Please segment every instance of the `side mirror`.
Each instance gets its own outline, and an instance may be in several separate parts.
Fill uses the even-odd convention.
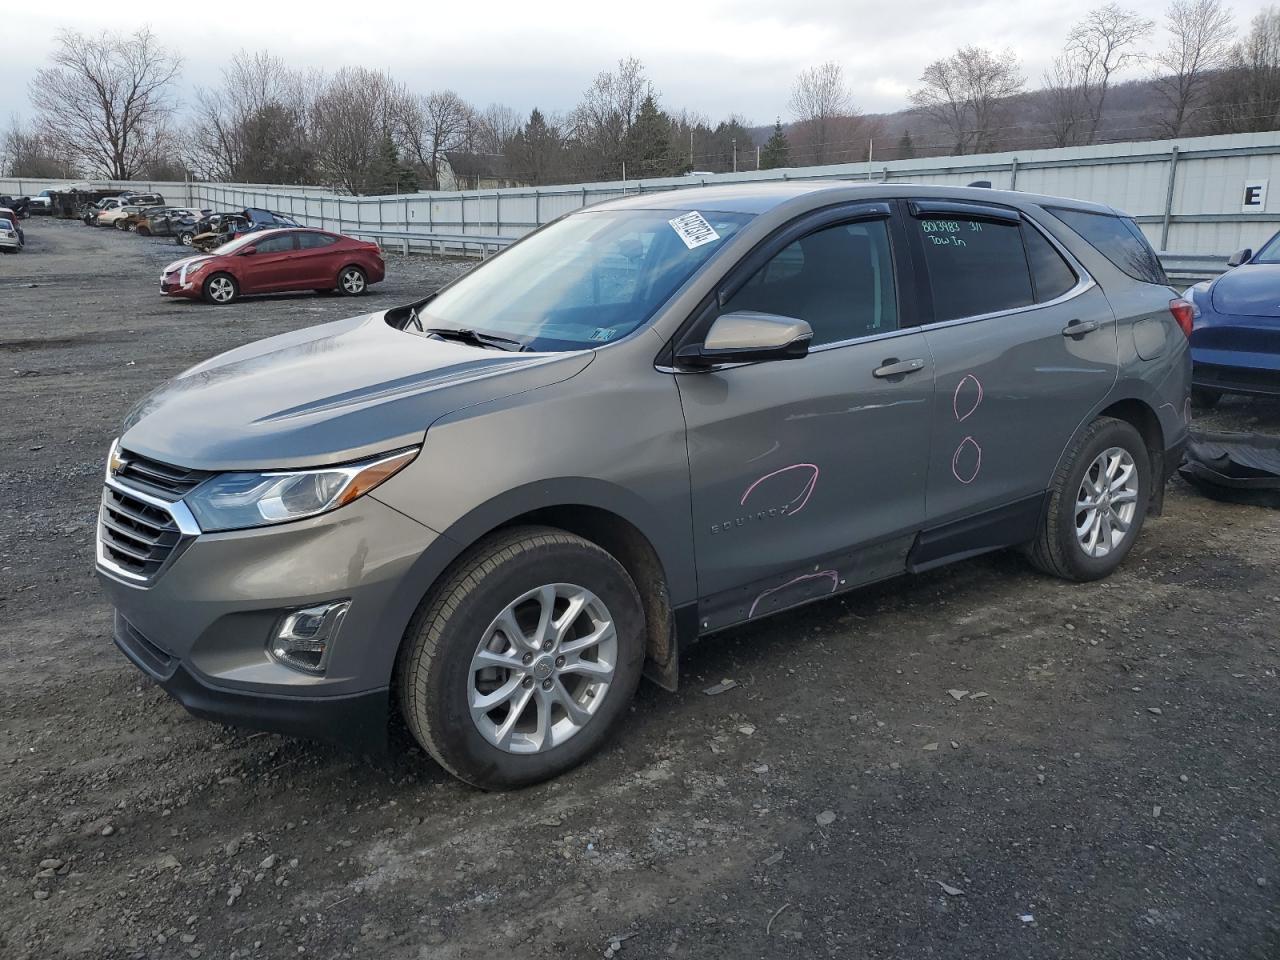
[[[712,324],[702,344],[691,344],[681,348],[676,359],[681,366],[708,367],[724,363],[760,362],[802,358],[807,355],[813,332],[808,323],[800,319],[751,311],[740,311],[721,315]]]
[[[241,255],[254,255],[257,251],[255,246],[250,245],[245,248],[241,251]]]
[[[1233,268],[1239,266],[1249,261],[1253,257],[1253,252],[1251,248],[1245,248],[1235,252],[1227,261],[1227,266]]]

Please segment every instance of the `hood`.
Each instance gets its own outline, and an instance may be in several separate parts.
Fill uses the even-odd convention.
[[[185,265],[189,265],[196,261],[208,261],[214,259],[211,255],[204,254],[202,255],[194,255],[177,260],[168,264],[163,268],[162,273],[167,274],[171,272],[179,270]]]
[[[427,338],[392,328],[381,312],[308,328],[246,345],[191,368],[157,389],[134,408],[125,421],[120,446],[142,456],[193,469],[208,470],[292,468],[341,463],[422,442],[430,423],[456,410],[556,383],[573,376],[590,364],[593,353],[506,353]]]
[[[1218,313],[1242,316],[1280,317],[1280,264],[1244,264],[1227,272],[1213,283],[1210,293],[1213,307]]]

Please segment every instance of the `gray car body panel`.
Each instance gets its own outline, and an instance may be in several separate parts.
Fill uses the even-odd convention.
[[[357,504],[296,524],[201,538],[149,589],[130,588],[103,572],[110,594],[131,621],[186,638],[188,652],[223,618],[354,593],[371,557],[380,555],[376,615],[344,624],[331,693],[385,688],[407,623],[424,594],[458,556],[488,531],[546,509],[587,508],[625,520],[651,544],[662,566],[663,588],[674,607],[698,610],[700,633],[904,571],[913,541],[922,530],[1043,493],[1078,431],[1116,402],[1139,402],[1156,414],[1166,450],[1186,438],[1187,344],[1168,313],[1169,290],[1130,279],[1040,205],[1111,212],[1096,205],[1009,192],[892,184],[807,183],[696,188],[611,201],[613,208],[739,211],[755,215],[640,328],[606,347],[561,354],[512,354],[435,340],[390,327],[381,313],[303,330],[239,349],[193,368],[139,403],[120,439],[123,448],[161,461],[204,470],[287,468],[343,462],[421,442],[418,459]],[[1007,319],[969,319],[890,332],[810,353],[805,359],[685,373],[668,367],[671,341],[747,252],[799,216],[839,204],[909,198],[960,199],[1009,206],[1033,219],[1092,278],[1063,301],[1011,312],[1023,325],[1011,335]],[[226,686],[262,690],[260,637],[253,630],[229,655],[201,654],[198,664]],[[982,478],[955,484],[953,453],[968,436],[983,446]],[[893,382],[870,373],[887,359],[923,358],[921,373]],[[955,389],[975,371],[984,391],[977,411],[961,419]],[[196,593],[197,627],[185,627],[176,613],[157,614],[154,604],[190,604],[183,591]],[[1101,327],[1079,342],[1061,337],[1060,329],[1080,314]],[[247,564],[243,577],[223,572],[201,589],[200,570],[207,564]],[[376,517],[353,541],[348,516]],[[321,689],[324,683],[294,676],[289,682]],[[385,550],[371,539],[386,535],[397,545]]]

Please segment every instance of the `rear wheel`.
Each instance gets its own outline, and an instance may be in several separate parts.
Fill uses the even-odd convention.
[[[1043,571],[1069,580],[1088,581],[1106,577],[1121,563],[1133,545],[1143,523],[1151,494],[1152,472],[1148,454],[1140,433],[1129,423],[1103,416],[1091,424],[1061,465],[1054,479],[1047,510],[1037,537],[1029,546],[1028,553],[1033,564]]]
[[[363,294],[367,289],[367,278],[365,272],[357,266],[347,266],[339,273],[338,282],[338,290],[343,294],[349,296],[357,296]]]
[[[485,789],[520,787],[553,777],[581,763],[604,743],[625,711],[639,682],[644,654],[644,612],[634,583],[618,561],[597,545],[569,533],[546,527],[523,527],[497,533],[474,546],[427,597],[407,630],[397,669],[398,696],[405,721],[420,744],[451,774]]]
[[[1203,388],[1193,388],[1191,392],[1191,398],[1193,406],[1205,409],[1213,408],[1221,400],[1223,395],[1221,391]]]
[[[225,273],[216,273],[208,278],[205,282],[202,289],[203,297],[207,302],[215,304],[228,304],[234,301],[239,295],[238,285],[233,277]]]

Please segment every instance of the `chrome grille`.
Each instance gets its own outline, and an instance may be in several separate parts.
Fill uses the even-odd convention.
[[[106,486],[103,493],[98,534],[99,560],[117,572],[137,580],[150,580],[160,571],[185,537],[177,522],[168,509],[142,499],[114,486]]]
[[[115,475],[117,479],[167,500],[178,500],[212,474],[204,471],[191,470],[153,460],[122,450],[121,457],[124,463]]]

